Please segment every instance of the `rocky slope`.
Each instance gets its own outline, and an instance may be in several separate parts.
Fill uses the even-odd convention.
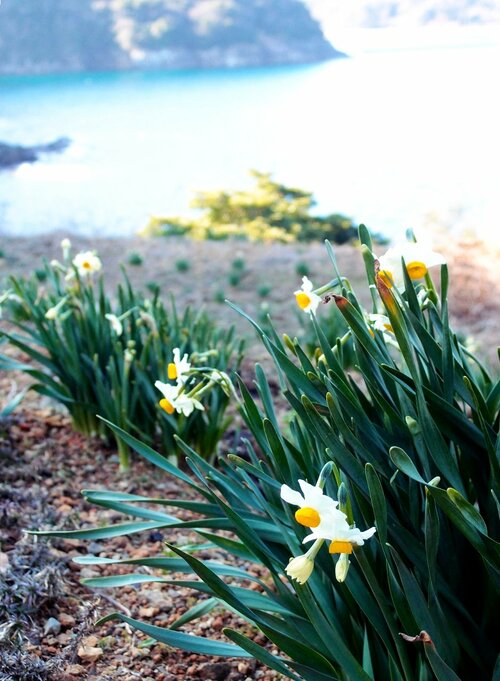
[[[8,0],[0,4],[0,74],[28,74],[137,68],[172,68],[229,67],[312,62],[331,58],[339,55],[325,38],[304,4],[299,0],[169,0],[64,0],[24,0],[20,2]]]

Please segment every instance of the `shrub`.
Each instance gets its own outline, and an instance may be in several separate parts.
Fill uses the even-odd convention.
[[[258,287],[258,293],[259,297],[264,298],[268,297],[272,290],[272,286],[271,286],[267,284],[263,284]]]
[[[297,264],[295,269],[297,274],[300,276],[308,276],[310,273],[310,269],[307,263],[301,262],[297,263]]]
[[[330,347],[313,312],[310,316],[322,354],[312,363],[298,341],[282,340],[271,329],[267,335],[252,321],[275,362],[292,415],[287,436],[283,433],[264,371],[255,367],[260,407],[241,381],[239,408],[254,439],[246,442],[246,457],[231,455],[220,459],[218,470],[183,443],[193,477],[183,474],[138,440],[110,425],[134,449],[169,475],[175,475],[204,499],[190,504],[198,520],[185,521],[186,527],[197,529],[200,539],[199,552],[206,551],[207,541],[227,554],[226,561],[202,561],[193,545],[188,553],[168,543],[172,555],[143,559],[79,558],[80,564],[142,564],[169,572],[196,573],[199,582],[139,573],[83,580],[90,586],[110,587],[150,581],[180,582],[213,597],[207,608],[221,601],[257,627],[281,651],[276,655],[238,631],[223,630],[233,644],[211,641],[165,627],[156,627],[116,611],[104,619],[116,618],[165,643],[203,654],[254,656],[290,679],[314,681],[429,681],[490,680],[494,674],[497,643],[499,548],[493,537],[498,533],[500,384],[460,343],[448,324],[448,273],[442,264],[439,296],[425,264],[443,262],[414,244],[375,260],[368,232],[359,229],[373,305],[370,315],[364,311],[348,281],[337,274],[325,287],[312,291],[304,282],[302,292],[313,302],[326,292],[334,300],[352,335],[356,374],[346,371],[339,360],[339,346]],[[56,536],[89,539],[141,531],[148,519],[148,529],[183,525],[160,511],[153,514],[128,494],[85,491],[88,501],[134,516],[137,522],[92,530],[51,532]],[[152,503],[188,508],[186,501],[151,499]],[[250,563],[258,563],[268,571],[262,580],[256,578]],[[199,604],[183,615],[183,623],[200,616]],[[317,538],[305,555],[302,543],[305,538]]]
[[[127,260],[128,264],[131,266],[141,266],[143,263],[143,259],[142,255],[137,252],[133,252],[128,255]]]
[[[231,266],[234,271],[238,271],[241,272],[245,270],[246,264],[245,259],[242,257],[237,257],[232,261]]]
[[[189,260],[185,259],[180,259],[176,261],[175,266],[177,271],[180,272],[185,272],[189,270],[190,268],[190,264]]]
[[[157,282],[153,281],[150,281],[146,283],[146,287],[149,292],[154,296],[158,296],[159,295],[161,291],[161,287],[160,286]]]
[[[167,380],[167,366],[173,362],[174,348],[189,356],[194,369],[187,382],[189,390],[201,379],[210,382],[200,374],[194,375],[196,367],[208,365],[225,372],[237,367],[241,357],[242,345],[235,336],[234,329],[218,330],[205,313],[187,309],[180,315],[172,301],[167,306],[161,301],[157,289],[150,300],[136,293],[124,274],[124,283],[117,288],[115,304],[105,295],[102,277],[97,284],[74,265],[68,266],[55,263],[46,266],[47,281],[42,291],[36,279],[11,279],[10,311],[12,320],[22,318],[30,324],[17,322],[19,332],[3,333],[4,337],[34,360],[34,365],[23,364],[0,355],[0,366],[22,370],[36,378],[34,389],[64,404],[70,413],[75,429],[85,434],[111,435],[111,431],[95,415],[104,416],[151,443],[159,442],[165,455],[173,455],[179,451],[174,439],[176,434],[192,443],[206,456],[212,456],[227,424],[225,412],[229,400],[220,387],[214,386],[209,396],[204,390],[206,411],[175,417],[164,412],[157,406],[161,396],[154,386],[155,379]],[[122,467],[128,467],[128,447],[117,437]]]
[[[228,274],[228,279],[230,286],[234,287],[238,287],[241,282],[242,276],[240,272],[236,271],[233,271]]]
[[[232,237],[247,239],[253,241],[278,241],[282,242],[309,241],[328,238],[338,243],[354,240],[358,234],[350,218],[337,214],[324,217],[310,215],[315,202],[309,192],[272,181],[270,174],[256,171],[250,171],[251,176],[255,179],[256,187],[249,191],[238,191],[230,193],[226,191],[198,192],[190,206],[202,210],[200,218],[164,217],[153,217],[143,231],[146,235],[165,236],[185,234],[197,239],[225,239]]]

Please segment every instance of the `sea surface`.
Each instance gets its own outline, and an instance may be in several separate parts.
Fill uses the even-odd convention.
[[[46,155],[40,162],[0,173],[0,234],[34,235],[56,230],[71,234],[110,236],[130,235],[143,228],[151,215],[189,215],[189,201],[197,189],[250,188],[249,168],[272,172],[278,181],[314,191],[318,213],[341,212],[387,235],[396,236],[409,227],[440,224],[478,232],[482,237],[500,239],[500,94],[497,77],[500,62],[500,45],[492,39],[454,44],[383,43],[355,51],[352,57],[315,65],[233,70],[112,73],[0,78],[0,141],[24,144],[46,143],[65,135],[73,144],[62,154]]]

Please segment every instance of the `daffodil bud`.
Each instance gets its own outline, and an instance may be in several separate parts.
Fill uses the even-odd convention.
[[[405,419],[407,425],[410,432],[413,436],[417,435],[421,433],[421,429],[419,424],[416,420],[409,416],[406,416]]]
[[[63,259],[66,260],[68,259],[71,248],[71,243],[69,239],[65,238],[61,241],[60,245],[63,253]]]
[[[49,308],[45,314],[45,318],[48,320],[52,321],[56,319],[58,315],[58,310],[57,305],[53,307]]]
[[[293,579],[295,579],[299,584],[303,585],[309,578],[314,568],[314,561],[305,554],[291,559],[285,569],[286,574]]]
[[[345,553],[341,553],[339,558],[336,564],[335,569],[335,575],[338,582],[344,582],[346,578],[349,569],[350,563],[348,556],[349,555]]]
[[[333,462],[330,461],[325,464],[322,469],[319,476],[317,481],[316,486],[323,490],[326,480],[331,474],[333,469]]]
[[[337,497],[339,504],[340,508],[343,509],[346,507],[347,503],[347,490],[345,485],[342,481],[338,488]]]

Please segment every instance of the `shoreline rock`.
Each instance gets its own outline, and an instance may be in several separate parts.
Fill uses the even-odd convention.
[[[68,147],[71,142],[69,138],[65,137],[61,137],[49,143],[45,144],[26,146],[0,142],[0,170],[11,169],[16,167],[24,163],[32,163],[39,160],[39,155],[43,153],[61,153]]]

